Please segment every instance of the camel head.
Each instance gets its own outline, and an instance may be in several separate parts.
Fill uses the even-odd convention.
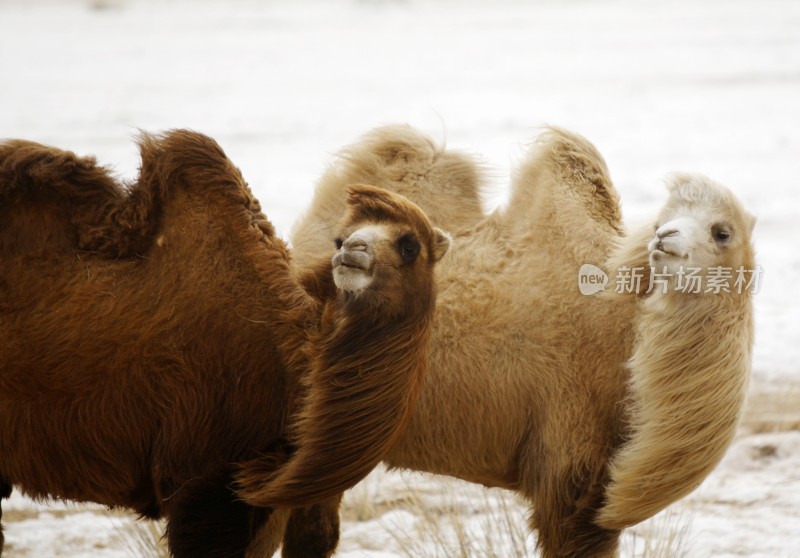
[[[735,270],[742,266],[747,270],[753,269],[754,259],[750,236],[756,219],[746,211],[741,204],[727,188],[699,174],[674,174],[669,181],[670,196],[654,227],[654,235],[648,244],[650,263],[655,271],[665,270],[673,275],[690,268],[701,269],[702,276],[711,268],[721,267]]]
[[[335,239],[337,250],[331,260],[332,277],[337,289],[322,315],[322,332],[313,339],[313,357],[306,381],[309,389],[301,408],[295,415],[292,436],[297,449],[276,472],[274,459],[256,460],[245,466],[239,480],[239,494],[248,504],[266,507],[300,507],[318,503],[335,496],[364,478],[396,443],[408,424],[427,368],[427,352],[435,303],[434,265],[447,252],[450,236],[433,226],[423,211],[404,197],[376,187],[359,185],[347,188],[348,211]]]
[[[359,185],[348,187],[348,212],[340,227],[335,242],[337,250],[332,259],[334,282],[346,299],[380,305],[385,310],[399,310],[414,303],[418,293],[431,291],[422,281],[432,281],[431,267],[447,252],[451,236],[432,225],[421,209],[404,197],[375,187]]]

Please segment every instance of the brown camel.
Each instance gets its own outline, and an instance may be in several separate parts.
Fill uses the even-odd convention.
[[[608,557],[616,554],[620,529],[648,518],[695,488],[720,460],[735,432],[749,375],[752,332],[750,291],[736,292],[729,279],[726,292],[675,292],[679,265],[701,269],[702,278],[718,267],[751,271],[754,267],[750,235],[754,221],[728,190],[699,175],[677,175],[670,179],[670,199],[655,224],[629,234],[624,232],[618,198],[601,155],[586,139],[552,128],[543,133],[518,171],[507,208],[480,217],[477,167],[466,156],[444,152],[412,129],[400,126],[377,129],[355,145],[322,177],[309,213],[297,224],[292,240],[297,263],[308,262],[325,249],[315,239],[328,233],[343,207],[343,191],[354,178],[405,194],[427,212],[432,222],[455,233],[452,248],[437,269],[438,298],[426,379],[408,429],[385,459],[386,465],[441,474],[518,492],[532,504],[531,527],[538,532],[538,545],[545,557]],[[621,282],[621,269],[641,269],[642,289],[585,296],[578,290],[579,270],[585,263],[603,267],[612,276],[607,292]],[[662,278],[664,265],[673,275],[667,292],[646,292],[653,267]],[[287,531],[287,542],[311,532],[296,525]],[[454,163],[459,172],[441,180],[441,166]],[[333,505],[322,513],[335,524]]]
[[[214,140],[188,130],[141,138],[141,171],[137,183],[124,187],[92,159],[22,140],[0,143],[0,484],[4,498],[14,487],[35,498],[59,498],[126,507],[148,518],[166,518],[169,549],[175,557],[243,556],[255,530],[270,520],[271,509],[250,505],[309,506],[347,488],[367,474],[399,436],[410,415],[426,366],[426,348],[435,300],[433,265],[447,249],[449,237],[432,227],[422,211],[401,196],[363,185],[347,189],[348,212],[338,227],[339,250],[299,279],[290,272],[290,256],[237,171]],[[288,458],[288,466],[273,485],[274,469]]]

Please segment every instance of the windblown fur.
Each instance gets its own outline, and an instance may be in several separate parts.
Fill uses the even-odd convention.
[[[422,231],[424,272],[416,271],[402,282],[411,288],[387,292],[377,300],[371,300],[369,294],[358,294],[323,314],[321,330],[311,339],[314,349],[307,401],[294,426],[299,446],[293,458],[265,485],[257,462],[244,467],[238,492],[245,501],[258,506],[281,507],[314,504],[338,495],[365,477],[380,461],[405,429],[418,394],[426,364],[430,324],[435,303],[432,271],[433,265],[446,251],[450,241],[430,226],[426,216],[400,196],[364,187],[351,189],[350,202],[353,206],[343,228],[359,221],[391,223]]]
[[[656,290],[639,302],[633,330],[637,342],[628,365],[630,370],[630,431],[626,441],[612,459],[605,504],[598,515],[597,523],[610,528],[623,528],[643,521],[695,489],[720,461],[734,437],[742,409],[750,372],[753,335],[751,291],[734,286],[736,270],[742,268],[749,278],[755,267],[750,235],[754,221],[727,189],[697,175],[678,175],[672,178],[670,200],[659,221],[665,220],[664,214],[685,214],[698,213],[712,224],[725,223],[734,236],[707,261],[700,261],[691,252],[684,261],[706,269],[718,266],[732,270],[732,278],[720,292],[688,293]],[[624,262],[630,267],[651,264],[639,244],[640,257]],[[626,238],[618,252],[636,254],[636,249]],[[612,259],[618,264],[621,258],[615,255]]]
[[[434,224],[455,231],[452,247],[437,269],[438,296],[426,378],[408,429],[386,459],[388,465],[432,472],[517,491],[532,503],[531,527],[538,531],[538,544],[544,557],[608,557],[616,554],[621,527],[645,519],[690,490],[713,468],[733,435],[749,362],[749,299],[710,298],[697,308],[689,300],[673,304],[668,321],[658,314],[664,311],[650,296],[582,296],[577,288],[578,270],[587,262],[608,270],[613,289],[617,262],[648,264],[648,245],[654,229],[625,233],[618,198],[601,155],[584,137],[551,127],[538,138],[516,175],[507,208],[479,218],[477,188],[467,187],[461,192],[431,182],[418,184],[438,206],[470,205],[473,209],[451,223],[447,214],[432,215]],[[310,214],[294,229],[293,246],[310,246],[326,222],[325,200],[342,199],[349,175],[369,182],[376,154],[392,143],[393,127],[371,133],[321,179]],[[694,374],[682,396],[676,398],[676,381],[660,372],[671,366],[679,375]],[[714,205],[710,212],[728,218],[739,205]],[[717,360],[726,349],[714,344],[729,339],[736,354]],[[701,335],[694,343],[703,355],[685,349],[691,335]],[[637,493],[641,500],[626,513],[632,496]],[[656,483],[657,490],[647,490],[648,479]],[[662,481],[674,483],[667,490]]]
[[[148,518],[166,517],[169,546],[174,556],[243,556],[254,529],[266,520],[271,510],[247,506],[232,489],[240,464],[261,458],[275,465],[260,478],[266,483],[295,446],[305,461],[330,464],[315,470],[314,489],[341,491],[365,474],[364,468],[379,461],[407,420],[425,364],[423,346],[434,301],[431,252],[398,271],[366,292],[384,303],[361,308],[332,286],[330,260],[299,280],[290,271],[289,255],[238,172],[213,140],[192,132],[176,131],[160,136],[144,135],[140,141],[142,163],[138,182],[125,188],[93,159],[24,141],[0,143],[0,431],[0,482],[5,496],[14,485],[32,497],[52,497],[127,507]],[[369,221],[359,209],[382,201],[395,205],[393,230],[416,234],[429,246],[438,239],[419,210],[400,196],[364,186],[350,191],[351,229]],[[381,357],[383,344],[408,347],[408,358],[393,361]],[[343,362],[369,362],[369,373],[357,378],[360,389],[352,389],[354,368],[343,368]],[[304,505],[318,496],[306,489],[285,505]],[[344,429],[370,430],[369,444],[352,442],[358,436]],[[307,416],[295,432],[288,424],[297,412]],[[370,323],[385,326],[364,344]],[[410,309],[399,301],[416,297],[421,302]],[[318,421],[332,421],[342,429],[335,432]],[[340,386],[352,399],[335,397]],[[336,352],[329,345],[334,338],[343,345]],[[333,551],[335,536],[321,555]],[[250,486],[258,486],[259,476],[249,477]],[[408,338],[409,320],[417,336]],[[384,379],[397,390],[384,390]],[[267,538],[280,537],[280,527]]]

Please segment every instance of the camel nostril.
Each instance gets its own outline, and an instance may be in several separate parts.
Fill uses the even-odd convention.
[[[679,233],[678,229],[674,228],[672,228],[668,229],[660,230],[656,231],[656,235],[659,239],[663,239],[669,237],[677,235]]]
[[[366,251],[368,248],[368,244],[365,239],[357,237],[352,237],[343,242],[343,247],[345,250],[356,251]]]

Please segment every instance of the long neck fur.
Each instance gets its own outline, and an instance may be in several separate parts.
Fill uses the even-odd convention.
[[[325,307],[320,332],[311,339],[314,356],[306,383],[308,391],[305,402],[295,422],[293,437],[300,444],[289,461],[265,485],[263,470],[275,466],[268,462],[247,464],[239,478],[239,496],[252,505],[275,507],[311,505],[336,495],[360,481],[377,465],[402,434],[410,417],[421,386],[427,358],[427,345],[434,302],[432,295],[427,304],[415,304],[416,309],[401,319],[384,320],[370,308],[357,308],[340,293]]]
[[[628,364],[630,373],[627,440],[616,452],[609,466],[610,483],[607,487],[605,505],[598,513],[597,524],[608,529],[623,528],[643,521],[695,489],[718,463],[735,435],[750,373],[753,329],[750,295],[747,291],[693,295],[679,292],[655,293],[640,299],[634,325],[635,345],[633,355]]]

